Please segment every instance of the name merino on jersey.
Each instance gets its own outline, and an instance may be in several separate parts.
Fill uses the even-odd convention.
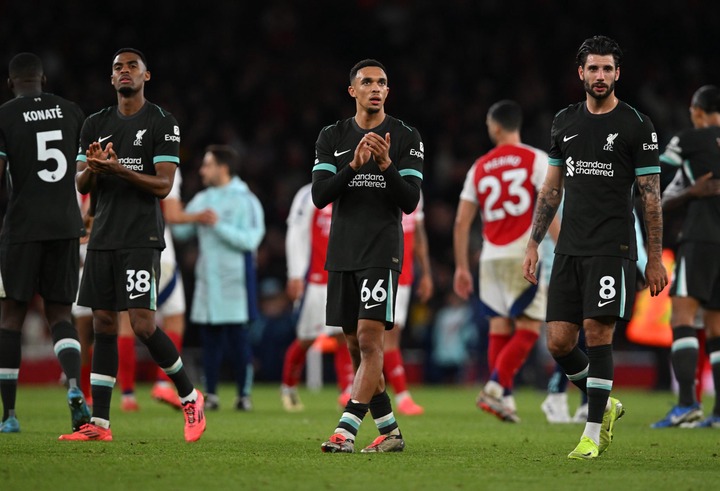
[[[147,102],[134,116],[126,117],[119,113],[117,106],[112,106],[88,117],[81,132],[77,161],[86,161],[85,151],[92,142],[97,141],[104,147],[111,142],[119,163],[130,171],[156,176],[155,165],[161,162],[179,163],[180,129],[174,117],[155,104]],[[159,198],[116,176],[100,174],[96,179],[97,204],[96,213],[88,249],[111,250],[139,247],[164,248],[166,243],[163,237],[164,225]]]

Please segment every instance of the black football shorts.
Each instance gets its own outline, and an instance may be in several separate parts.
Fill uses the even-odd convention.
[[[675,259],[675,267],[670,292],[670,296],[683,297],[691,297],[697,299],[704,308],[712,310],[720,310],[720,244],[693,242],[683,242],[680,246]]]
[[[395,270],[380,268],[369,268],[365,270],[341,272],[330,271],[328,275],[326,315],[326,325],[335,326],[342,326],[345,331],[356,332],[358,319],[369,319],[384,322],[386,331],[392,329],[394,324],[394,312],[397,294],[399,273]]]

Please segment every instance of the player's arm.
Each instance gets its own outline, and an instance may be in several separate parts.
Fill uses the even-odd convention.
[[[414,245],[414,252],[420,268],[420,276],[417,291],[417,295],[424,304],[432,297],[434,288],[431,269],[431,265],[429,251],[429,245],[423,219],[418,219],[415,224]]]
[[[257,249],[261,242],[265,234],[264,212],[261,204],[255,196],[251,195],[237,202],[234,208],[234,217],[228,220],[219,219],[215,226],[211,228],[212,232],[216,234],[218,238],[237,250],[244,251],[253,251]]]
[[[316,143],[316,154],[315,163],[312,170],[312,200],[317,208],[321,209],[338,199],[347,188],[347,184],[356,176],[358,170],[370,159],[370,151],[361,141],[354,151],[353,159],[350,164],[338,169],[337,160],[333,153],[331,141],[331,130],[325,128],[320,134]]]
[[[683,186],[682,181],[682,170],[678,170],[676,177],[662,194],[662,208],[665,210],[672,210],[680,207],[695,199],[716,196],[720,195],[720,179],[713,178],[713,173],[709,172],[697,178],[694,183],[688,186]]]
[[[562,201],[564,179],[562,166],[552,163],[548,168],[545,180],[539,192],[534,213],[532,231],[526,249],[526,255],[523,264],[523,275],[530,283],[537,284],[535,274],[536,267],[538,260],[538,248],[554,219]]]
[[[461,198],[459,202],[453,230],[453,245],[455,264],[456,264],[453,282],[453,288],[456,294],[464,299],[468,299],[473,290],[472,281],[472,275],[469,268],[469,259],[468,254],[470,231],[472,224],[477,213],[478,204]]]
[[[298,192],[293,200],[287,220],[287,229],[285,243],[287,270],[287,283],[286,290],[289,297],[293,302],[299,300],[304,293],[305,277],[310,264],[311,246],[311,231],[313,212],[313,204],[307,188],[303,188]]]
[[[644,221],[646,230],[648,261],[645,271],[646,282],[652,296],[658,295],[668,283],[668,276],[662,261],[662,211],[660,189],[660,178],[658,174],[637,175],[637,183],[639,188]]]

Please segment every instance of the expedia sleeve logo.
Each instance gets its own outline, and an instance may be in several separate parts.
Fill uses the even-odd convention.
[[[176,124],[173,128],[174,135],[165,134],[164,136],[164,140],[167,141],[180,142],[180,132],[179,128]]]
[[[646,151],[659,150],[659,146],[657,142],[657,135],[654,131],[651,135],[652,144],[644,143],[643,144],[643,150]]]
[[[423,142],[419,142],[419,150],[413,149],[412,148],[409,152],[410,156],[417,157],[424,160],[424,146]]]

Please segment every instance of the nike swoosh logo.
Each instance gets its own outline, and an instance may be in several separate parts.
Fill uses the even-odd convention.
[[[364,307],[366,308],[364,309],[371,309],[382,304],[379,303],[375,304],[371,305],[370,306],[367,302]]]
[[[129,299],[134,299],[139,297],[145,295],[145,293],[142,293],[138,294],[131,294],[129,295]]]
[[[335,150],[334,155],[336,157],[340,156],[346,153],[351,151],[351,149],[349,149],[342,152],[337,152],[339,151]]]
[[[574,134],[576,135],[568,136],[564,136],[563,138],[563,142],[566,142],[578,136],[580,134]]]
[[[108,139],[112,136],[112,134],[104,137],[102,137],[98,139],[98,143],[102,143],[104,141]]]
[[[598,303],[598,307],[602,307],[611,303],[615,301],[616,300],[610,300],[605,302],[599,301]]]

